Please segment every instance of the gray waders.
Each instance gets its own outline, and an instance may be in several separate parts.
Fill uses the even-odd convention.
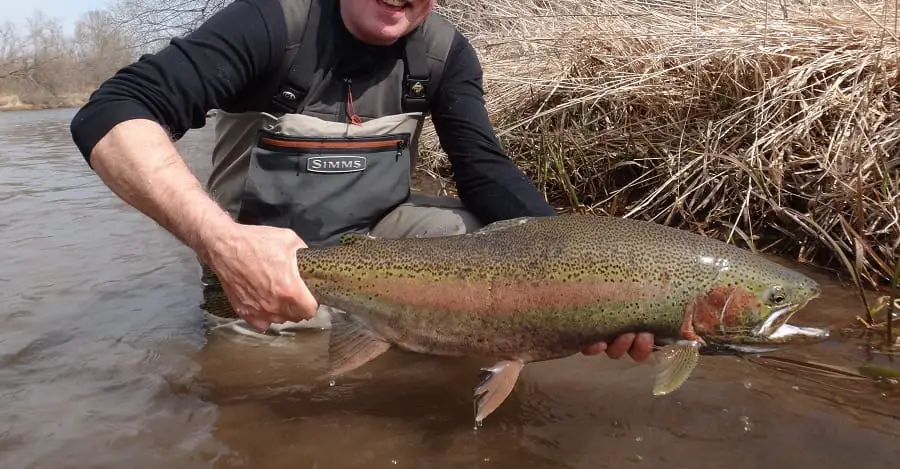
[[[292,8],[295,24],[306,15],[307,19],[295,60],[272,102],[285,113],[217,113],[217,141],[209,184],[210,193],[240,223],[291,228],[311,247],[335,245],[345,233],[363,233],[386,238],[463,234],[482,226],[457,198],[430,196],[411,192],[410,177],[416,161],[418,140],[427,107],[427,101],[437,82],[455,30],[436,14],[406,40],[404,59],[385,65],[385,69],[354,80],[332,76],[333,70],[313,64],[330,63],[329,29],[313,26],[332,24],[336,13],[333,0],[307,0],[308,15],[297,12],[299,2],[284,0],[286,13]],[[250,335],[259,334],[236,317],[213,273],[203,265],[204,308],[217,325]],[[321,305],[316,318],[298,324],[272,325],[268,334],[278,335],[291,328],[330,327],[329,307]],[[352,90],[359,90],[355,101]]]

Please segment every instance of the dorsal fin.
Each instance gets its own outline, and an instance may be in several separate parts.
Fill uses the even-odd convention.
[[[497,221],[486,225],[479,229],[474,231],[473,234],[477,235],[500,231],[524,224],[530,221],[537,219],[541,217],[526,216]]]
[[[356,233],[347,233],[340,236],[339,241],[339,245],[350,245],[361,242],[369,240],[376,239],[375,237],[368,235]]]

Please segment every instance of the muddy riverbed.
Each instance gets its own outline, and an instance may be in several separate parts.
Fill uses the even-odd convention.
[[[677,393],[661,398],[651,397],[652,367],[623,360],[581,356],[528,366],[510,399],[476,431],[472,424],[471,391],[480,362],[415,356],[391,352],[331,386],[313,380],[323,369],[328,331],[315,331],[265,344],[223,333],[206,333],[201,317],[198,271],[193,254],[155,224],[114,197],[86,165],[71,142],[67,126],[73,109],[0,113],[0,468],[23,468],[435,468],[768,468],[786,467],[845,468],[858,464],[868,469],[894,467],[900,459],[900,400],[894,388],[851,379],[786,371],[731,357],[704,358],[694,375]],[[826,292],[794,321],[814,325],[845,325],[862,312],[856,292],[820,273]],[[852,367],[868,362],[897,367],[886,356],[869,354],[852,339],[837,336],[826,344],[781,352],[776,355]],[[190,133],[178,144],[199,176],[207,174],[211,127]]]

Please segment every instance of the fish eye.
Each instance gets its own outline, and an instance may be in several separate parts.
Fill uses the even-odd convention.
[[[782,304],[786,299],[786,295],[783,288],[777,285],[771,288],[767,293],[767,299],[771,304],[778,305]]]

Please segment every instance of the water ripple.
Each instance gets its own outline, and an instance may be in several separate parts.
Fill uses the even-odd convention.
[[[61,467],[202,468],[217,467],[465,468],[718,467],[790,467],[844,468],[864,461],[868,467],[888,467],[895,462],[900,422],[873,413],[860,416],[834,402],[859,397],[830,387],[831,402],[811,384],[734,359],[703,359],[694,376],[675,395],[652,398],[652,368],[602,357],[580,357],[528,366],[509,399],[476,431],[472,424],[472,388],[482,361],[445,359],[390,352],[330,385],[317,379],[327,362],[328,332],[315,332],[265,344],[219,334],[205,334],[199,312],[200,292],[196,256],[157,225],[114,196],[84,162],[71,141],[67,124],[75,110],[0,113],[0,317],[0,468]],[[212,129],[188,133],[177,145],[202,180],[208,174]],[[862,355],[849,341],[809,348],[810,360],[823,355],[836,362],[852,362]],[[840,295],[840,286],[823,279],[827,296],[819,310],[850,319],[856,313]],[[871,398],[871,406],[890,405],[886,399]]]

